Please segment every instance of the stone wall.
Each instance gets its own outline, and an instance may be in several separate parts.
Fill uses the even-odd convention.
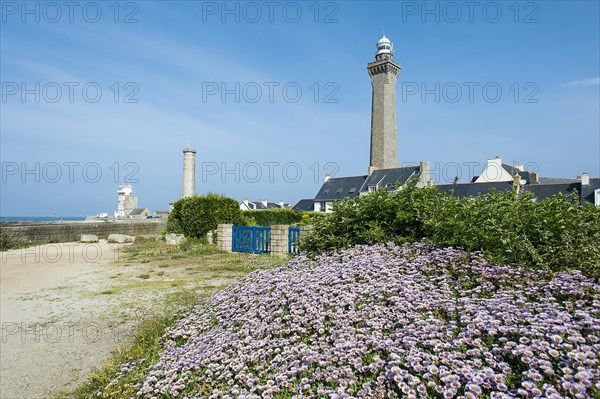
[[[71,222],[40,224],[42,223],[22,224],[15,225],[9,224],[0,226],[0,233],[9,246],[13,246],[23,241],[28,241],[36,244],[62,242],[79,241],[81,234],[92,234],[96,235],[100,238],[106,238],[111,234],[125,234],[137,236],[139,235],[156,233],[162,230],[165,226],[165,220],[156,220],[154,221],[127,221],[95,222]]]
[[[219,224],[217,228],[217,245],[220,250],[226,252],[232,252],[232,244],[233,224]]]
[[[288,251],[288,235],[289,225],[271,225],[270,244],[270,254],[274,256],[283,256],[287,255]]]

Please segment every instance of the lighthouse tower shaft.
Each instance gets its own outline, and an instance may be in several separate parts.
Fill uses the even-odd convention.
[[[189,145],[183,150],[183,180],[182,197],[190,197],[196,195],[195,174],[195,162],[196,150],[191,148]]]
[[[370,149],[370,157],[369,176],[375,169],[397,168],[398,164],[397,126],[396,115],[396,82],[401,68],[399,64],[392,59],[393,51],[391,42],[384,36],[377,44],[376,60],[368,64],[368,71],[371,78],[372,86],[371,142]]]

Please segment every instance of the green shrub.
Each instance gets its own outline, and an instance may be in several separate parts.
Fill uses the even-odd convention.
[[[0,250],[6,250],[11,248],[11,244],[7,234],[0,230]]]
[[[407,187],[399,191],[390,192],[382,189],[374,193],[334,203],[334,212],[314,222],[314,231],[301,239],[301,248],[313,254],[333,249],[341,249],[360,244],[367,244],[391,241],[398,243],[426,240],[434,245],[459,247],[469,251],[482,251],[490,262],[537,268],[548,268],[554,271],[576,269],[591,277],[600,278],[600,209],[588,204],[581,204],[576,196],[557,196],[544,201],[534,202],[531,193],[525,192],[518,196],[512,191],[486,193],[474,198],[460,198],[437,192],[435,188],[418,189],[414,187]]]
[[[216,229],[218,224],[227,223],[240,224],[242,220],[241,212],[238,205],[237,200],[220,195],[214,194],[208,194],[204,196],[196,196],[183,198],[175,202],[167,223],[167,231],[183,234],[187,237],[191,237],[198,238],[203,237],[210,231]]]
[[[241,211],[246,225],[268,226],[273,225],[290,225],[299,223],[303,213],[290,209],[284,208],[273,208],[273,209]]]
[[[327,213],[323,212],[302,212],[300,223],[302,225],[309,225],[313,224],[318,220],[319,220],[327,216]]]

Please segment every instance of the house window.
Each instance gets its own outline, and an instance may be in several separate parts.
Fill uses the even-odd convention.
[[[324,202],[321,202],[320,211],[322,212],[326,212],[326,204],[328,203]]]
[[[340,194],[342,192],[342,188],[341,187],[336,190],[336,194]]]
[[[368,189],[369,192],[375,192],[377,190],[377,186],[376,186],[372,185],[374,186],[369,186]]]
[[[323,195],[329,194],[330,189],[329,191],[329,189],[325,189],[323,192]]]
[[[595,204],[596,206],[600,206],[600,189],[596,189],[595,192]]]
[[[356,191],[356,187],[352,187],[349,191],[350,194],[354,193]]]

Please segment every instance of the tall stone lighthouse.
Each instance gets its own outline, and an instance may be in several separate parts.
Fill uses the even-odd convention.
[[[397,128],[396,115],[396,82],[401,68],[399,64],[393,60],[393,45],[389,39],[384,36],[377,43],[377,50],[374,62],[368,63],[368,70],[372,83],[371,143],[370,148],[370,164],[368,172],[370,176],[372,171],[378,169],[397,168],[398,164]]]
[[[195,187],[195,162],[196,150],[187,145],[187,147],[183,149],[183,179],[182,198],[194,196],[196,194]]]

